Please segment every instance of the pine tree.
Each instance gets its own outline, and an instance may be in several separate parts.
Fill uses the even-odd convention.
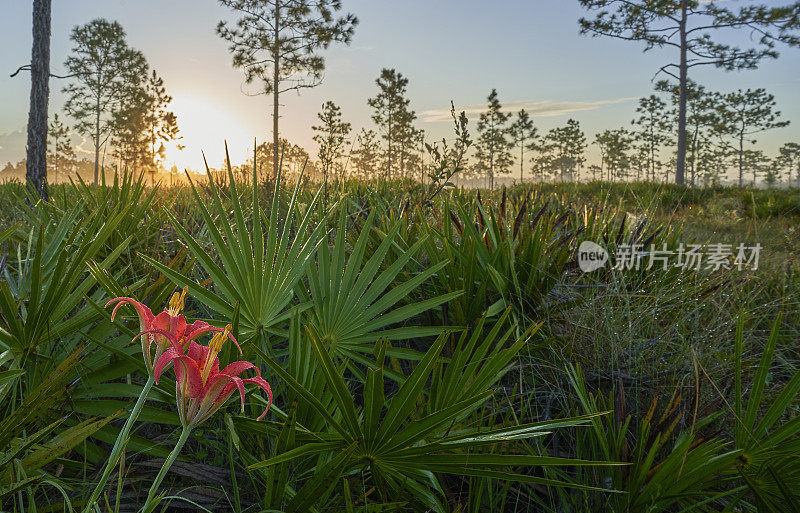
[[[725,3],[701,0],[578,0],[584,8],[597,13],[594,19],[580,18],[581,34],[612,37],[623,40],[644,42],[645,51],[669,47],[677,52],[677,60],[662,66],[659,71],[675,78],[679,84],[677,152],[675,182],[684,184],[687,143],[688,72],[691,68],[712,65],[725,70],[754,69],[763,58],[777,58],[776,42],[782,42],[792,46],[800,46],[800,40],[794,32],[800,27],[800,1],[779,8],[760,5],[747,5],[738,7],[727,7]],[[731,35],[737,31],[757,35],[751,48],[741,48],[730,43]]]
[[[787,174],[787,181],[790,182],[796,180],[798,186],[800,186],[800,144],[791,142],[783,145],[779,150],[779,155],[777,159],[777,165],[783,168]]]
[[[285,139],[280,139],[277,152],[282,176],[287,177],[292,175],[299,176],[302,171],[305,176],[313,175],[316,170],[314,166],[309,162],[310,156],[306,150],[299,145],[291,143]],[[274,142],[270,141],[257,146],[256,151],[256,155],[257,171],[260,177],[262,171],[269,170],[270,176],[274,167],[273,159],[275,154]],[[250,158],[245,165],[252,169],[253,162]]]
[[[733,138],[736,157],[736,165],[738,172],[738,183],[741,188],[743,184],[743,175],[748,166],[748,162],[752,162],[755,158],[754,154],[746,155],[745,147],[746,143],[756,143],[755,135],[765,131],[789,125],[789,121],[780,121],[781,112],[775,109],[776,103],[773,95],[767,93],[763,88],[753,90],[749,89],[745,91],[740,90],[720,96],[716,104],[720,132]]]
[[[687,106],[686,122],[687,126],[687,146],[686,165],[688,166],[689,182],[693,186],[696,182],[696,178],[700,172],[698,168],[703,152],[712,152],[716,151],[713,147],[720,134],[720,126],[716,109],[716,105],[719,95],[708,91],[701,85],[688,79],[686,96]],[[665,81],[659,81],[656,85],[656,90],[670,94],[675,111],[668,114],[674,119],[673,125],[677,123],[677,112],[680,99],[680,90],[679,85]],[[666,144],[673,144],[672,139]]]
[[[508,136],[508,129],[506,125],[511,115],[502,111],[502,106],[499,101],[496,89],[492,89],[488,97],[488,109],[481,113],[477,125],[476,157],[483,171],[487,174],[490,184],[490,189],[494,189],[494,179],[496,174],[506,174],[513,163],[513,159],[511,155],[512,143]]]
[[[667,104],[655,94],[645,98],[640,98],[636,111],[640,116],[631,122],[640,129],[638,137],[644,144],[646,148],[646,162],[647,174],[651,180],[655,181],[655,172],[660,162],[660,152],[662,147],[671,141],[670,134],[672,127],[670,115],[667,109]]]
[[[514,146],[519,149],[520,183],[524,183],[524,172],[525,150],[535,151],[537,147],[538,130],[534,125],[533,121],[527,111],[521,109],[512,123],[509,128],[509,133],[512,139]]]
[[[569,119],[565,126],[552,129],[545,136],[542,146],[543,155],[537,161],[543,170],[553,175],[558,175],[562,181],[569,179],[577,179],[582,167],[585,162],[586,138],[577,120]]]
[[[52,173],[52,179],[53,183],[57,183],[60,171],[68,174],[73,170],[76,160],[76,155],[70,139],[69,127],[64,125],[56,112],[51,122],[48,131],[48,137],[51,142],[47,156],[48,165]]]
[[[177,123],[177,118],[174,113],[168,110],[169,105],[172,101],[172,97],[168,95],[162,78],[153,70],[144,87],[149,103],[145,120],[147,128],[146,132],[149,144],[149,154],[146,165],[155,171],[162,167],[166,154],[165,143],[180,139],[179,130]],[[178,149],[184,148],[178,144]]]
[[[240,17],[234,25],[222,20],[217,27],[217,34],[229,44],[229,49],[233,56],[233,66],[244,70],[246,83],[257,81],[264,85],[260,93],[272,95],[273,105],[273,180],[277,176],[279,161],[279,96],[286,92],[315,87],[321,83],[325,67],[324,58],[318,53],[336,42],[347,44],[351,42],[358,19],[350,13],[336,18],[336,13],[341,10],[341,0],[220,0],[220,4],[238,13]]]
[[[386,143],[385,157],[386,163],[386,177],[389,181],[392,177],[393,162],[398,154],[400,145],[409,143],[409,126],[416,118],[415,111],[409,110],[410,100],[405,96],[408,83],[408,79],[393,69],[382,69],[380,76],[376,81],[379,91],[375,97],[368,99],[368,105],[373,109],[372,120],[378,126],[381,136]]]
[[[601,170],[605,167],[608,173],[608,177],[611,182],[617,179],[623,180],[628,177],[632,162],[631,154],[633,139],[630,132],[624,129],[618,129],[614,130],[606,130],[596,135],[595,143],[600,147],[601,155]]]
[[[343,154],[343,149],[348,136],[351,131],[351,124],[343,121],[340,107],[331,101],[327,101],[322,106],[322,111],[316,115],[322,124],[316,126],[312,126],[312,130],[317,133],[312,138],[319,145],[318,154],[323,175],[325,201],[327,201],[327,189],[329,172]]]
[[[410,171],[417,167],[419,159],[418,153],[420,148],[420,140],[425,137],[423,131],[412,126],[417,117],[414,111],[404,110],[398,118],[397,128],[395,132],[395,144],[399,174],[405,178],[409,177]]]
[[[710,140],[701,145],[702,150],[697,153],[697,175],[703,184],[707,186],[720,184],[727,169],[728,161],[730,157],[730,151],[723,146],[713,144]]]
[[[70,38],[74,45],[64,65],[74,77],[74,81],[64,89],[67,99],[64,109],[78,122],[75,127],[79,134],[91,137],[95,152],[94,165],[94,182],[98,184],[100,150],[110,136],[112,127],[112,114],[119,109],[126,96],[139,85],[147,75],[147,63],[141,52],[130,48],[125,41],[125,31],[119,23],[101,19],[95,19],[85,25],[73,28]]]
[[[130,171],[142,171],[150,174],[153,184],[157,173],[163,165],[166,151],[165,143],[179,139],[179,132],[176,116],[167,109],[172,99],[166,92],[163,81],[154,70],[145,80],[129,86],[118,107],[111,115],[111,139],[113,147],[113,153]]]
[[[737,163],[742,166],[743,170],[752,173],[752,179],[751,186],[755,187],[759,176],[764,175],[765,183],[770,186],[774,184],[777,180],[777,176],[775,173],[769,174],[770,163],[768,158],[762,150],[745,149],[741,153],[737,153]]]
[[[357,137],[353,152],[352,153],[350,159],[356,172],[361,178],[366,179],[374,176],[380,165],[380,143],[378,139],[378,135],[375,131],[362,128]]]

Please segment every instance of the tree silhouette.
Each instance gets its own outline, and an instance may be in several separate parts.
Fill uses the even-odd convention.
[[[796,180],[799,187],[800,185],[800,144],[791,142],[785,144],[779,149],[779,153],[776,164],[786,169],[787,175],[787,181]]]
[[[552,129],[544,137],[542,145],[542,154],[536,161],[541,171],[546,171],[552,174],[558,174],[562,181],[568,178],[573,178],[577,177],[582,166],[585,162],[586,138],[577,120],[570,118],[565,126]]]
[[[398,153],[397,146],[401,144],[407,144],[410,130],[409,125],[417,118],[414,110],[409,110],[410,100],[405,96],[408,79],[394,69],[384,69],[376,81],[379,91],[376,96],[368,99],[367,103],[373,109],[372,120],[378,127],[382,137],[388,143],[385,154],[386,164],[386,178],[391,180],[393,156]]]
[[[329,172],[334,164],[342,155],[344,146],[351,129],[351,124],[343,121],[340,107],[331,101],[327,101],[322,106],[322,111],[316,115],[322,124],[316,126],[312,126],[312,130],[317,133],[312,138],[319,146],[318,153],[323,175],[324,197],[327,201],[327,189]]]
[[[49,126],[48,137],[52,142],[52,146],[47,155],[48,164],[52,170],[52,181],[55,183],[58,179],[59,172],[62,170],[70,171],[74,166],[76,160],[76,155],[73,147],[70,141],[69,127],[65,126],[59,118],[56,112]]]
[[[380,144],[378,139],[378,135],[375,131],[362,128],[357,137],[354,149],[350,158],[354,168],[360,177],[366,179],[378,169],[380,158]]]
[[[168,95],[162,78],[153,69],[144,87],[148,102],[148,108],[146,112],[146,131],[149,144],[149,153],[147,165],[155,171],[162,165],[166,155],[165,143],[180,139],[177,119],[174,113],[168,110],[169,105],[172,101],[172,97]],[[179,144],[178,148],[183,149]]]
[[[759,176],[763,174],[765,178],[765,182],[770,188],[777,182],[778,176],[774,171],[770,172],[770,163],[769,159],[762,150],[744,149],[738,156],[738,161],[740,168],[752,173],[752,180],[751,184],[754,188]]]
[[[217,34],[229,43],[229,49],[233,56],[233,66],[244,70],[246,83],[260,81],[264,87],[260,94],[273,95],[273,179],[277,176],[279,161],[279,98],[284,92],[314,87],[321,83],[325,66],[324,58],[318,52],[328,48],[332,42],[350,43],[358,20],[352,13],[337,17],[335,13],[341,10],[341,0],[220,0],[221,4],[238,13],[240,17],[234,25],[222,20],[217,26]]]
[[[601,173],[604,166],[607,170],[610,181],[627,178],[632,162],[631,154],[633,139],[629,130],[621,129],[615,130],[606,130],[596,135],[595,142],[600,148],[601,154]]]
[[[655,181],[656,170],[659,165],[659,154],[662,147],[671,141],[670,134],[672,126],[669,112],[667,110],[667,105],[662,99],[655,95],[639,99],[636,111],[639,116],[631,122],[639,128],[638,137],[646,149],[646,165],[650,179]]]
[[[421,142],[424,138],[424,132],[416,128],[413,124],[417,117],[416,112],[406,109],[402,111],[398,117],[394,137],[399,172],[403,177],[408,178],[409,174],[409,170],[412,170],[419,164],[420,160],[418,153],[424,147]]]
[[[525,154],[525,150],[535,151],[537,148],[536,142],[538,135],[538,131],[534,125],[533,121],[527,111],[521,109],[512,123],[509,128],[509,133],[511,136],[514,146],[519,149],[520,184],[524,182],[523,174],[524,170]]]
[[[675,78],[679,83],[677,155],[675,182],[684,184],[687,142],[688,73],[691,68],[711,65],[725,70],[754,69],[763,58],[777,58],[775,47],[778,41],[794,46],[800,45],[800,38],[793,32],[800,27],[800,1],[783,7],[772,7],[749,3],[736,9],[717,2],[701,0],[578,0],[585,9],[598,13],[594,19],[581,18],[579,22],[581,33],[644,42],[646,52],[655,48],[672,48],[678,52],[678,59],[661,67],[659,71]],[[741,48],[729,43],[731,33],[740,30],[753,34],[751,48]]]
[[[511,154],[512,144],[508,137],[508,128],[506,124],[512,115],[502,112],[502,107],[499,101],[496,89],[492,89],[488,97],[488,109],[481,113],[477,125],[476,157],[480,163],[481,169],[487,173],[490,183],[490,189],[493,189],[495,174],[506,174],[513,161]]]
[[[163,81],[153,69],[147,80],[132,85],[123,97],[117,110],[112,113],[111,122],[112,142],[114,146],[114,154],[119,158],[132,170],[141,170],[150,173],[152,183],[155,183],[155,177],[166,156],[165,143],[179,138],[176,115],[167,109],[173,98],[167,94]]]
[[[789,121],[780,121],[781,112],[775,110],[776,103],[773,95],[769,94],[762,87],[754,90],[750,89],[737,91],[720,96],[716,103],[719,127],[720,132],[733,138],[738,172],[738,183],[741,188],[743,184],[743,174],[746,169],[753,168],[748,162],[754,162],[758,160],[757,156],[746,154],[745,146],[748,142],[752,144],[756,142],[755,135],[764,131],[787,126]]]
[[[74,77],[74,81],[64,89],[67,99],[64,109],[77,121],[75,128],[80,134],[91,137],[95,151],[94,166],[94,183],[98,183],[99,175],[99,159],[100,149],[106,142],[112,131],[112,114],[141,82],[147,75],[147,63],[141,52],[130,48],[125,41],[125,31],[119,23],[96,18],[85,25],[73,28],[70,38],[74,45],[70,55],[65,62],[65,66]]]

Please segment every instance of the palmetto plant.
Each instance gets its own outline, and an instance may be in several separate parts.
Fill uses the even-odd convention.
[[[206,204],[192,181],[192,191],[215,250],[210,253],[183,225],[181,221],[170,214],[171,223],[214,284],[211,291],[183,274],[146,255],[141,255],[144,260],[158,269],[180,286],[188,286],[191,294],[214,312],[217,318],[238,322],[238,334],[244,343],[259,338],[263,341],[291,316],[286,310],[295,296],[295,289],[313,253],[322,239],[324,223],[313,226],[312,219],[319,193],[312,199],[303,216],[299,217],[297,200],[300,182],[297,183],[281,223],[279,213],[281,198],[280,175],[276,183],[269,217],[261,210],[256,169],[253,169],[250,215],[246,215],[232,170],[228,161],[228,203],[224,202],[221,191],[208,172],[208,188],[211,197],[210,206]]]
[[[77,423],[68,423],[68,410],[64,402],[70,382],[75,378],[77,368],[85,352],[83,348],[79,348],[58,364],[35,388],[31,389],[17,407],[4,416],[0,424],[0,510],[9,511],[3,505],[13,503],[12,508],[21,510],[36,509],[36,492],[44,484],[61,492],[65,503],[70,504],[63,481],[43,470],[46,465],[63,456],[115,419],[116,415],[87,419]],[[13,381],[23,376],[22,372],[6,371],[0,374],[0,381]],[[0,393],[0,404],[4,398]]]
[[[777,512],[789,505],[795,508],[800,504],[800,464],[797,455],[800,450],[800,417],[796,416],[797,398],[800,393],[800,370],[794,370],[783,378],[783,387],[776,391],[771,403],[765,401],[771,369],[774,364],[776,345],[779,338],[782,316],[777,318],[758,364],[746,402],[742,379],[743,372],[742,359],[744,344],[744,317],[740,316],[737,326],[735,342],[735,368],[733,409],[735,417],[734,446],[742,452],[739,461],[739,472],[747,487],[748,497],[760,511]],[[769,388],[778,388],[773,383]]]
[[[103,291],[98,289],[94,277],[88,273],[86,263],[95,258],[118,227],[127,212],[124,207],[118,209],[113,216],[107,218],[103,216],[79,217],[85,205],[79,204],[63,214],[57,212],[54,206],[40,205],[38,212],[38,220],[26,235],[22,244],[18,244],[16,258],[5,266],[0,284],[0,348],[10,351],[14,358],[11,368],[25,368],[30,358],[41,363],[54,361],[51,350],[56,341],[71,337],[100,318],[100,314],[84,301],[87,294],[98,301]],[[96,263],[103,268],[111,268],[132,237],[128,235],[113,251]],[[36,376],[28,375],[26,382],[29,386],[35,383]],[[58,347],[59,353],[63,355],[64,347]],[[52,364],[45,364],[45,368],[52,368]]]
[[[320,244],[316,260],[310,263],[307,270],[308,293],[301,291],[311,306],[306,315],[309,328],[314,334],[314,338],[329,348],[333,354],[368,364],[363,353],[372,353],[375,342],[379,339],[394,341],[440,334],[445,328],[438,326],[413,326],[406,325],[414,316],[446,303],[462,293],[457,291],[403,305],[407,296],[439,271],[447,262],[442,262],[428,267],[401,281],[400,276],[405,273],[410,261],[419,254],[425,240],[421,239],[393,259],[387,258],[393,248],[399,241],[397,236],[402,221],[397,221],[380,238],[380,243],[368,254],[368,244],[374,236],[372,232],[376,211],[372,212],[363,223],[349,256],[346,251],[347,243],[346,234],[349,229],[344,206],[340,206],[340,215],[332,246]],[[393,348],[388,350],[391,356],[415,357],[412,353]]]
[[[506,479],[562,487],[564,482],[550,479],[534,471],[543,466],[592,465],[596,462],[537,455],[498,454],[487,450],[494,446],[547,435],[554,428],[586,424],[591,416],[545,422],[484,427],[464,424],[465,417],[483,405],[492,394],[490,389],[504,373],[505,367],[527,341],[530,331],[510,347],[502,348],[515,329],[512,325],[502,336],[498,328],[485,335],[462,338],[463,356],[458,357],[466,372],[454,366],[450,371],[440,355],[449,335],[441,334],[394,393],[386,394],[386,343],[375,345],[375,364],[366,370],[363,379],[363,400],[356,398],[343,374],[348,365],[335,363],[328,347],[309,330],[306,343],[298,348],[310,353],[307,363],[324,382],[324,392],[309,390],[277,361],[262,352],[261,356],[274,372],[278,382],[284,383],[298,402],[307,404],[324,423],[322,430],[312,430],[298,423],[295,415],[287,415],[279,443],[282,451],[249,466],[251,470],[263,472],[272,467],[284,468],[269,476],[287,472],[289,463],[306,470],[300,486],[285,495],[286,511],[303,511],[326,504],[337,485],[348,475],[368,480],[367,486],[376,486],[383,501],[401,497],[419,507],[442,511],[445,496],[439,476],[450,474]]]

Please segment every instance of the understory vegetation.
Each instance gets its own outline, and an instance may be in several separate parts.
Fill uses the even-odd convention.
[[[35,201],[18,182],[0,186],[0,511],[82,511],[146,376],[134,310],[121,309],[113,321],[104,305],[111,297],[133,297],[159,312],[175,291],[188,286],[185,317],[231,328],[247,360],[256,364],[272,388],[275,401],[263,421],[254,420],[268,406],[264,395],[249,394],[243,412],[234,403],[196,429],[162,484],[166,509],[245,512],[532,511],[559,512],[800,511],[800,354],[800,195],[796,189],[690,188],[649,183],[532,184],[501,190],[432,189],[401,180],[328,184],[264,182],[223,171],[186,186],[146,188],[143,178],[126,174],[100,186],[79,183],[50,185],[50,202]],[[137,511],[180,432],[172,381],[156,383],[99,502],[99,511]],[[652,248],[743,243],[762,246],[758,268],[614,268],[614,255],[622,247]],[[612,255],[608,266],[581,273],[576,251],[584,240],[598,243]],[[229,343],[219,355],[230,361],[237,349]]]

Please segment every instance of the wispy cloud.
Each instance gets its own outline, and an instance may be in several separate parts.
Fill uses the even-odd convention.
[[[604,106],[624,103],[635,100],[636,96],[594,101],[532,101],[534,100],[507,102],[503,103],[503,112],[514,112],[524,109],[534,116],[546,117],[563,115],[583,111],[595,110]],[[420,118],[425,122],[436,122],[449,121],[451,117],[449,109],[423,111]],[[488,109],[486,104],[457,107],[457,111],[463,111],[473,120]]]

